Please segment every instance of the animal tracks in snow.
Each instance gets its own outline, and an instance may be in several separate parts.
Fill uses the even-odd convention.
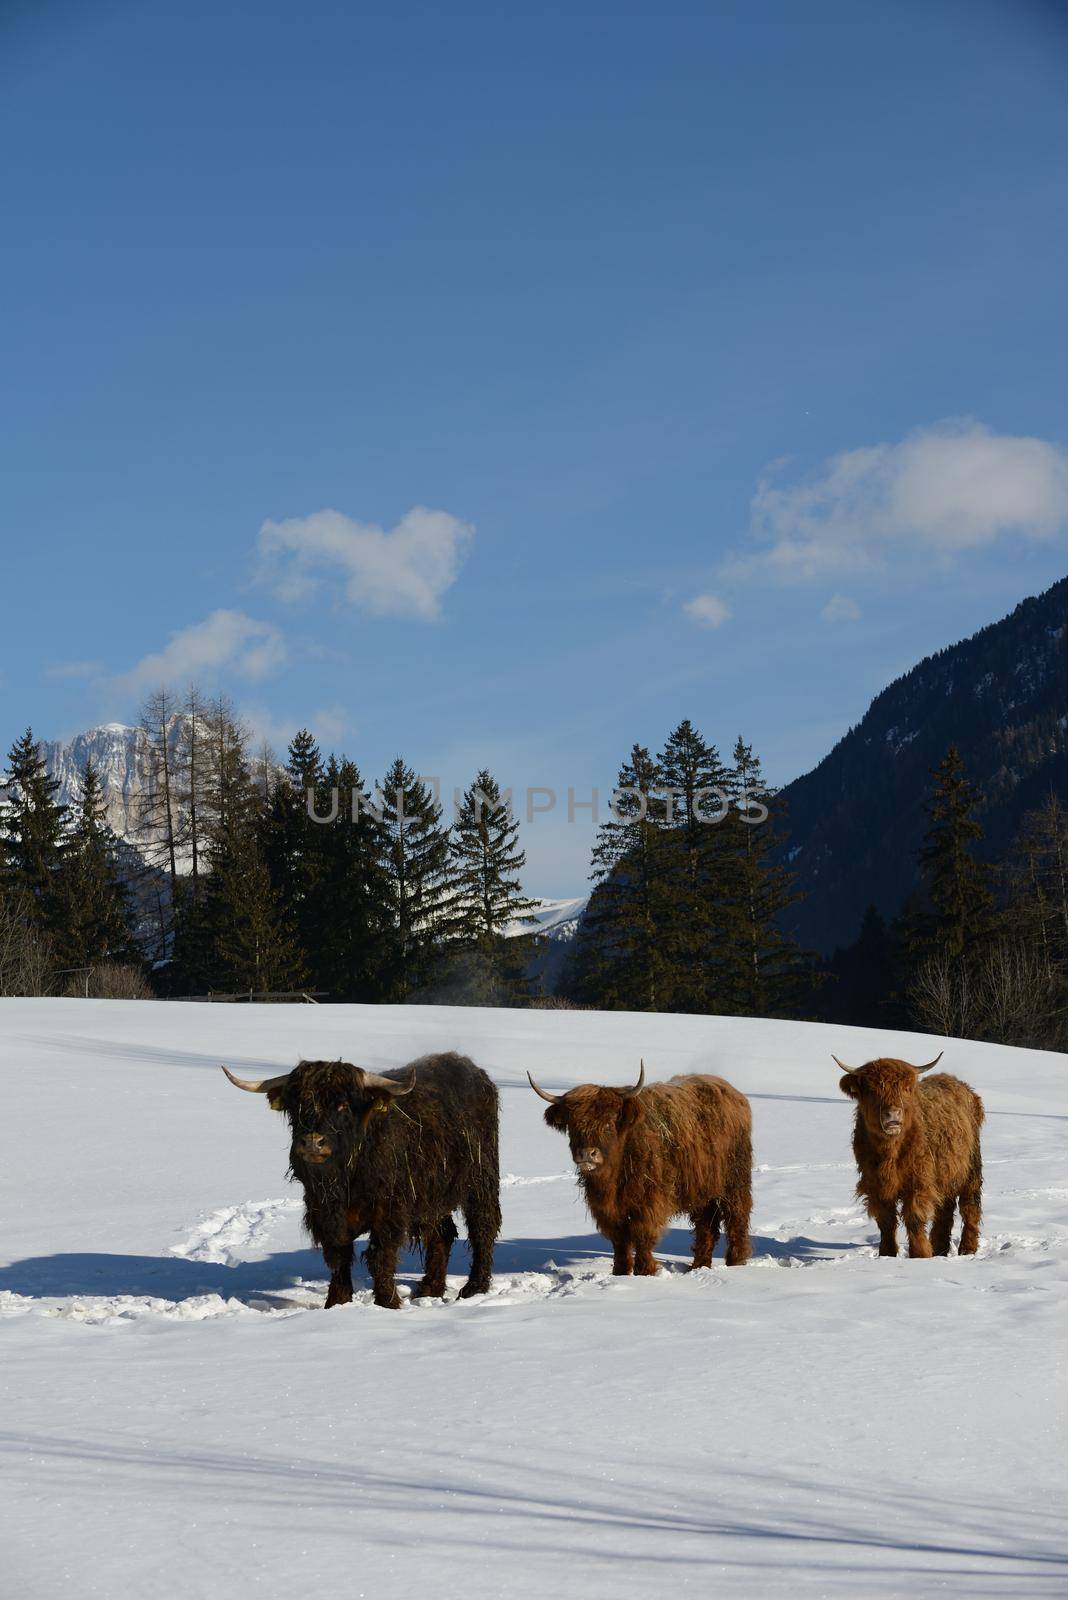
[[[317,1269],[309,1277],[300,1276],[301,1251],[283,1269],[274,1236],[280,1229],[292,1232],[292,1221],[301,1208],[300,1199],[287,1197],[252,1200],[205,1214],[157,1259],[160,1293],[52,1294],[0,1291],[0,1318],[34,1315],[92,1326],[122,1327],[145,1319],[190,1322],[253,1316],[283,1317],[322,1307],[327,1285],[316,1254],[307,1250]],[[689,1272],[683,1246],[666,1240],[658,1258],[662,1269],[655,1280],[613,1277],[609,1252],[565,1265],[553,1261],[550,1241],[547,1259],[537,1268],[497,1272],[488,1294],[457,1302],[464,1275],[450,1276],[444,1299],[409,1300],[418,1273],[404,1273],[399,1285],[406,1314],[426,1314],[448,1303],[469,1314],[546,1301],[602,1294],[673,1292],[673,1286],[688,1284],[696,1288],[724,1288],[735,1276],[718,1257],[713,1267]],[[745,1276],[782,1268],[807,1271],[843,1270],[870,1263],[878,1253],[863,1209],[855,1202],[802,1217],[795,1213],[754,1220],[754,1254]],[[978,1259],[1011,1254],[1033,1256],[1048,1253],[1056,1241],[1037,1232],[983,1234]],[[574,1181],[572,1172],[530,1176],[502,1175],[502,1189]],[[360,1286],[353,1297],[354,1309],[374,1307],[370,1287]],[[802,1172],[811,1166],[761,1167],[758,1172]],[[1022,1192],[1035,1196],[1058,1195],[1066,1191],[1054,1188]],[[849,1163],[825,1163],[823,1170],[845,1169]],[[570,1241],[560,1239],[560,1251],[566,1255]]]
[[[286,1198],[248,1202],[234,1207],[223,1208],[211,1213],[191,1230],[183,1242],[169,1247],[169,1253],[188,1260],[227,1265],[244,1260],[249,1250],[263,1243],[273,1224],[282,1214],[299,1210],[301,1203],[298,1199]]]

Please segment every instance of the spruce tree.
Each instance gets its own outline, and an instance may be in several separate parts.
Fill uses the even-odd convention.
[[[824,969],[828,981],[820,997],[819,1012],[821,1020],[871,1027],[890,1026],[897,1018],[894,999],[896,971],[895,943],[884,919],[873,903],[866,908],[857,938],[850,945],[836,950]]]
[[[27,907],[43,929],[52,931],[60,918],[62,903],[62,870],[66,853],[65,838],[68,820],[67,808],[56,799],[60,784],[48,775],[45,760],[30,728],[13,744],[8,756],[9,767],[5,782],[7,797],[3,810],[3,833],[0,842],[0,871],[9,894]]]
[[[292,991],[306,982],[306,973],[289,910],[273,888],[262,841],[264,818],[261,790],[254,781],[247,755],[247,732],[225,700],[213,703],[209,715],[209,781],[206,788],[208,872],[202,896],[195,902],[191,895],[184,903],[175,957],[183,961],[187,978],[217,988],[258,993]]]
[[[564,992],[576,999],[605,1008],[657,1010],[669,1008],[674,976],[670,914],[672,883],[666,839],[662,768],[646,748],[636,744],[618,774],[613,818],[600,826],[592,855],[593,890]]]
[[[380,789],[383,833],[385,912],[388,929],[384,972],[388,996],[401,1001],[427,985],[446,930],[453,900],[448,831],[442,826],[442,810],[430,790],[399,757],[388,770]]]
[[[785,914],[799,899],[792,874],[781,863],[783,807],[764,780],[761,762],[740,735],[733,750],[733,764],[727,779],[733,809],[727,825],[730,844],[730,878],[724,902],[724,959],[720,1008],[739,1015],[789,1015],[795,1008],[805,977],[805,959],[785,925]]]
[[[107,822],[98,772],[90,761],[84,770],[82,795],[68,836],[60,878],[62,911],[54,936],[62,965],[70,968],[91,967],[105,961],[132,963],[141,960],[131,933],[128,899],[116,859],[117,841]]]
[[[660,1007],[683,1011],[709,1012],[719,1009],[720,972],[724,961],[724,897],[729,893],[731,829],[727,824],[730,777],[714,745],[709,745],[687,719],[671,733],[659,757],[661,783],[668,798],[666,821],[673,824],[664,835],[666,912],[660,942],[670,968]]]
[[[529,922],[534,903],[524,895],[519,877],[526,860],[518,841],[519,829],[509,805],[492,775],[484,768],[464,794],[450,839],[452,909],[449,922],[450,938],[453,949],[453,977],[473,1003],[505,1004],[524,997],[527,989],[524,971],[529,952],[528,941],[522,935],[509,937],[505,931],[510,924]]]
[[[329,817],[333,808],[332,795],[337,792],[337,813],[332,821],[309,823],[309,865],[315,869],[302,932],[315,987],[329,992],[333,998],[370,1002],[381,1000],[386,984],[385,974],[387,923],[383,861],[385,854],[383,826],[367,802],[359,769],[350,759],[330,756],[323,769],[317,815]]]
[[[308,810],[308,794],[319,815],[328,815],[329,801],[322,811],[324,770],[321,754],[312,734],[302,728],[289,744],[285,769],[272,786],[265,807],[262,833],[264,856],[274,890],[291,913],[303,948],[307,951],[318,936],[316,890],[322,875],[321,838]]]
[[[308,979],[290,920],[273,887],[253,825],[232,815],[225,835],[214,842],[211,850],[212,870],[207,884],[213,942],[213,964],[216,981],[228,988],[255,993],[290,992],[303,986]]]
[[[919,857],[920,866],[928,904],[924,913],[914,920],[910,932],[910,953],[914,963],[936,953],[952,959],[973,955],[988,945],[993,934],[994,902],[988,869],[973,854],[984,833],[974,814],[981,797],[967,778],[960,752],[954,744],[933,772],[934,784],[927,810],[930,822]]]

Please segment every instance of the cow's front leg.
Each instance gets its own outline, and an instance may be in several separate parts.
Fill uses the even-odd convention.
[[[902,1209],[903,1219],[907,1233],[910,1258],[930,1258],[933,1254],[931,1241],[928,1234],[928,1226],[931,1220],[932,1207],[919,1197],[909,1197],[904,1200]]]
[[[634,1269],[634,1250],[626,1231],[619,1231],[609,1236],[613,1247],[613,1275],[623,1276],[632,1274]]]
[[[351,1303],[353,1296],[352,1271],[353,1242],[351,1238],[323,1247],[324,1260],[331,1272],[331,1278],[324,1308],[329,1309],[337,1305]]]
[[[385,1308],[400,1309],[401,1301],[396,1289],[395,1278],[397,1258],[401,1240],[399,1235],[377,1233],[372,1229],[365,1255],[365,1259],[372,1279],[374,1303]]]
[[[880,1231],[879,1256],[896,1257],[898,1253],[897,1238],[897,1212],[895,1203],[880,1203],[872,1206],[869,1211]]]
[[[653,1247],[659,1235],[655,1232],[634,1228],[632,1232],[634,1247],[634,1275],[657,1275],[659,1268],[652,1254]]]

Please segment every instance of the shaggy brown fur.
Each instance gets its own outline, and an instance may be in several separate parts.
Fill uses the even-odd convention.
[[[489,1288],[494,1244],[500,1229],[497,1090],[487,1075],[466,1057],[450,1053],[426,1057],[382,1077],[406,1081],[414,1069],[415,1088],[396,1100],[369,1093],[361,1084],[359,1070],[344,1062],[301,1062],[271,1104],[285,1113],[292,1127],[291,1170],[304,1187],[306,1228],[321,1249],[332,1274],[326,1307],[351,1302],[353,1240],[365,1232],[370,1236],[365,1257],[372,1277],[375,1303],[393,1309],[400,1305],[394,1279],[399,1248],[406,1240],[423,1250],[425,1271],[414,1296],[443,1296],[449,1257],[457,1232],[452,1213],[463,1212],[471,1251],[470,1276],[460,1296],[483,1293]]]
[[[710,1266],[722,1223],[727,1233],[726,1265],[742,1265],[750,1256],[749,1223],[751,1208],[751,1114],[748,1099],[726,1081],[711,1075],[691,1075],[652,1084],[629,1095],[612,1088],[584,1084],[569,1091],[545,1112],[546,1124],[567,1134],[591,1217],[613,1246],[615,1275],[656,1273],[653,1248],[673,1216],[686,1213],[694,1226],[693,1268]],[[597,1164],[583,1171],[582,1158],[597,1158]]]
[[[922,1079],[912,1065],[895,1059],[877,1059],[845,1075],[840,1082],[841,1091],[858,1102],[852,1143],[859,1171],[857,1194],[880,1229],[880,1256],[897,1256],[897,1208],[900,1203],[911,1258],[949,1254],[955,1205],[959,1205],[963,1225],[958,1254],[975,1253],[979,1237],[982,1178],[980,1130],[985,1115],[980,1097],[957,1077],[943,1073]],[[884,1124],[899,1117],[901,1131],[888,1134]]]

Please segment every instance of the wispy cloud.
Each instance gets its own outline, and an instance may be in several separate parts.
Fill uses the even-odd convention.
[[[298,730],[305,727],[311,732],[322,749],[339,752],[345,739],[352,736],[355,730],[348,711],[339,704],[325,706],[302,718],[292,718],[277,715],[261,703],[243,704],[240,713],[241,719],[249,729],[253,746],[257,749],[266,743],[280,760],[284,759],[285,751]]]
[[[130,696],[145,693],[160,685],[179,686],[205,675],[226,671],[248,681],[258,681],[278,670],[288,658],[282,633],[272,624],[254,619],[239,611],[219,609],[202,621],[175,632],[162,650],[146,655],[127,671],[109,678],[107,687],[116,693]]]
[[[862,614],[861,608],[855,600],[845,594],[834,594],[822,608],[821,616],[824,621],[831,623],[849,622],[859,620]]]
[[[54,680],[88,679],[100,676],[104,669],[100,662],[93,660],[77,660],[52,664],[45,669],[45,677]]]
[[[702,593],[685,602],[682,608],[685,614],[699,626],[711,629],[718,628],[731,617],[731,610],[720,597],[711,593]]]
[[[724,564],[721,575],[733,581],[805,583],[848,572],[872,574],[904,555],[950,559],[1004,539],[1049,540],[1068,525],[1068,454],[1055,444],[1036,438],[996,434],[979,422],[965,418],[915,430],[902,440],[848,451],[832,457],[811,479],[791,485],[779,485],[780,463],[760,484],[751,506],[751,537],[756,548],[738,553]]]
[[[264,522],[258,535],[259,576],[283,602],[297,602],[317,592],[325,582],[341,582],[346,600],[366,615],[433,621],[440,615],[442,597],[454,582],[474,535],[474,528],[447,512],[416,506],[389,531],[328,509],[300,518]]]

